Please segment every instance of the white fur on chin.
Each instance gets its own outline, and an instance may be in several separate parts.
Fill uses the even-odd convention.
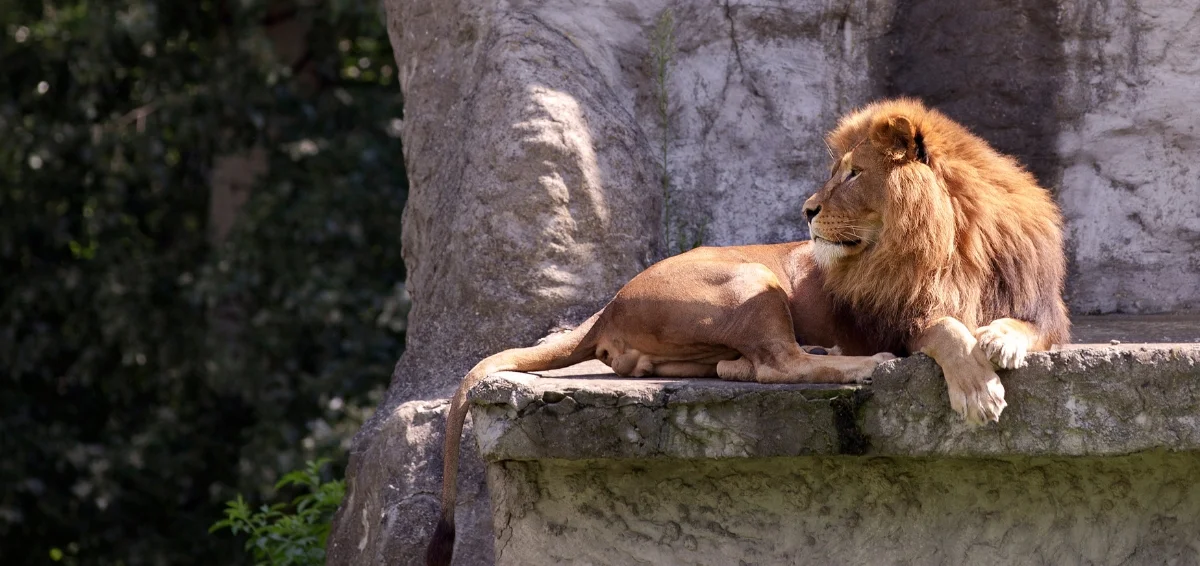
[[[813,240],[813,255],[815,260],[821,267],[828,268],[841,259],[846,256],[846,250],[844,246],[827,242],[823,240],[814,238]]]

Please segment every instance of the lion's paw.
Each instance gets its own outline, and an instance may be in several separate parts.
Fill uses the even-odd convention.
[[[998,321],[991,324],[980,327],[975,331],[975,336],[982,351],[997,368],[1004,369],[1016,369],[1025,366],[1025,357],[1029,346],[1027,337],[1022,333],[1012,329],[1002,322]]]
[[[962,417],[968,425],[976,426],[984,424],[988,421],[998,422],[1000,415],[1007,405],[1004,388],[998,376],[990,367],[969,362],[955,368],[943,368],[947,384],[951,408]]]

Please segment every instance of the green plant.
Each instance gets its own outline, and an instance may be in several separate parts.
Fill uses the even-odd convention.
[[[659,16],[650,37],[650,62],[654,81],[653,90],[660,130],[662,134],[660,148],[661,185],[663,204],[662,220],[663,224],[662,244],[665,255],[675,255],[703,245],[707,233],[708,219],[702,219],[693,225],[673,216],[672,195],[672,181],[669,168],[669,151],[671,140],[671,111],[669,82],[672,64],[677,51],[675,43],[675,23],[673,11],[667,8]]]
[[[244,548],[252,554],[255,564],[278,566],[303,566],[324,564],[325,546],[330,530],[332,517],[344,495],[345,485],[343,480],[322,482],[320,470],[329,460],[307,462],[306,468],[286,474],[276,485],[276,489],[283,489],[289,486],[304,488],[308,491],[298,496],[289,504],[263,505],[255,512],[241,495],[227,503],[226,518],[213,524],[209,533],[228,528],[234,535],[245,534],[248,538]]]
[[[671,183],[668,164],[668,154],[670,142],[670,115],[669,80],[671,63],[676,52],[674,41],[674,23],[673,12],[668,8],[661,13],[652,32],[650,57],[654,81],[654,94],[660,129],[662,133],[660,159],[661,173],[660,178],[663,202],[663,219],[664,243],[669,246],[671,219],[670,209],[671,199],[670,189]]]

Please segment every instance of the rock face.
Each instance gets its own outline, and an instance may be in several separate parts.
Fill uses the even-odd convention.
[[[1200,76],[1200,60],[1190,55],[1200,48],[1200,6],[1187,2],[1147,1],[1101,6],[1082,1],[1065,3],[1061,12],[1067,69],[1057,105],[1065,119],[1056,146],[1062,161],[1061,203],[1068,218],[1069,236],[1075,260],[1072,305],[1076,310],[1142,312],[1200,308],[1200,172],[1193,157],[1200,151],[1200,113],[1191,110],[1196,81]]]
[[[1200,114],[1191,110],[1200,63],[1200,20],[1195,3],[1141,0],[1115,5],[1076,1],[946,3],[932,0],[713,3],[439,0],[386,0],[387,20],[407,107],[402,132],[411,187],[402,240],[413,302],[407,351],[397,367],[386,400],[357,437],[348,471],[348,497],[330,539],[329,564],[416,564],[437,512],[443,401],[467,369],[483,356],[506,347],[527,344],[559,324],[577,322],[601,306],[622,283],[660,256],[701,241],[721,245],[807,238],[800,205],[828,174],[822,136],[842,113],[881,95],[918,94],[1023,161],[1057,194],[1067,217],[1072,270],[1068,301],[1077,312],[1143,312],[1200,307],[1200,177],[1193,172]],[[467,446],[460,486],[458,564],[488,563],[493,557],[483,465]],[[673,52],[662,75],[649,56]],[[670,6],[673,26],[661,17]]]
[[[885,36],[871,43],[875,93],[890,95],[916,95],[968,126],[1000,150],[1018,156],[1057,197],[1066,217],[1071,271],[1067,300],[1074,312],[1156,312],[1200,308],[1200,178],[1190,157],[1200,150],[1200,114],[1191,110],[1200,62],[1190,54],[1200,48],[1200,10],[1196,3],[1164,0],[1138,0],[1114,5],[1079,0],[1010,2],[1002,0],[956,3],[933,0],[899,0],[879,5],[894,12]]]
[[[601,75],[590,71],[589,57],[566,36],[529,14],[496,15],[475,5],[392,3],[387,17],[405,94],[406,118],[402,127],[411,190],[403,221],[404,252],[412,300],[407,350],[395,371],[386,399],[356,438],[347,472],[348,492],[329,541],[328,564],[417,564],[432,530],[439,506],[442,431],[446,401],[464,373],[485,354],[534,341],[559,323],[577,321],[597,310],[624,282],[648,265],[657,239],[659,200],[651,149],[632,116]],[[482,466],[469,447],[464,455],[460,493],[458,563],[479,564],[491,561],[492,539]]]
[[[486,461],[493,505],[497,564],[878,564],[1133,564],[1194,563],[1200,560],[1200,490],[1192,489],[1200,466],[1200,344],[1187,345],[1095,347],[1029,355],[1027,368],[1003,373],[1010,407],[999,424],[970,430],[951,412],[942,374],[929,357],[916,356],[882,365],[870,387],[771,386],[704,380],[619,379],[583,365],[551,373],[555,379],[515,373],[495,374],[472,392],[476,435]]]

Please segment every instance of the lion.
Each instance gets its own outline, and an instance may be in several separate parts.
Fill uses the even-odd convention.
[[[469,389],[492,372],[554,370],[590,359],[599,359],[620,376],[707,377],[765,383],[864,383],[879,363],[918,351],[931,356],[943,370],[951,408],[972,426],[998,420],[1005,407],[1004,388],[995,370],[1022,367],[1026,353],[1068,341],[1069,323],[1062,295],[1065,266],[1060,213],[1049,193],[1019,164],[944,115],[911,98],[874,102],[842,118],[826,140],[833,158],[829,180],[802,205],[812,240],[780,244],[700,248],[660,261],[633,278],[603,308],[578,327],[531,347],[506,350],[485,359],[469,371],[452,399],[447,418],[441,517],[426,557],[430,565],[447,565],[452,557],[458,454]],[[816,345],[844,355],[818,355],[800,344]]]

